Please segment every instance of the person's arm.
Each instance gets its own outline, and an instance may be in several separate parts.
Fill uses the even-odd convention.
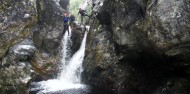
[[[71,21],[71,17],[68,17],[69,21]]]
[[[86,12],[86,10],[84,10],[82,11]]]

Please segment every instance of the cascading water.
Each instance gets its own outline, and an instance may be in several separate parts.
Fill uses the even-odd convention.
[[[47,94],[45,93],[52,94],[50,93],[55,94],[80,94],[79,92],[82,90],[82,92],[88,90],[85,88],[87,88],[86,85],[81,84],[80,76],[82,71],[82,64],[85,52],[85,48],[87,32],[86,31],[81,45],[79,50],[75,53],[71,59],[68,64],[66,64],[67,60],[68,51],[67,46],[68,48],[68,42],[71,34],[71,30],[69,26],[70,35],[68,35],[67,30],[64,36],[63,43],[64,44],[62,52],[62,58],[61,62],[62,64],[60,69],[62,69],[62,70],[57,79],[52,79],[45,81],[37,82],[32,84],[39,87],[37,87],[30,90],[36,90],[40,91],[36,94]],[[77,92],[72,93],[68,90],[76,90]],[[80,91],[77,91],[77,89],[80,90]],[[65,93],[60,93],[63,92]],[[82,94],[84,93],[80,93]]]
[[[71,29],[69,25],[69,34],[67,30],[62,40],[61,46],[62,44],[61,57],[61,63],[59,67],[59,70],[63,70],[65,67],[67,63],[68,65],[70,58],[70,47],[69,42],[71,41],[70,37],[72,33],[71,34]],[[61,75],[60,73],[58,77]]]

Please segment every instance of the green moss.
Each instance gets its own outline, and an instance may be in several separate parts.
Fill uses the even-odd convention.
[[[52,67],[56,66],[52,63],[48,63],[43,66],[44,69],[49,69],[47,68]]]
[[[7,9],[11,4],[11,0],[2,0],[2,4],[0,6],[0,10],[7,10]]]

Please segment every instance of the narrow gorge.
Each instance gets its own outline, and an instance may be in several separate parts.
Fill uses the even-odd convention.
[[[190,0],[1,0],[0,3],[0,94],[190,94]],[[68,88],[70,87],[66,85],[68,81],[78,82],[82,85],[89,87],[78,91],[74,89],[69,89],[63,92],[45,92],[39,93],[39,90],[46,89],[52,85],[47,85],[50,79],[63,79],[67,78],[66,82],[58,80],[53,84],[57,84],[54,88],[58,90],[63,87]],[[76,21],[70,21],[70,38],[69,42],[63,41],[67,33],[64,30],[63,14],[67,12],[74,15]],[[72,63],[72,57],[75,56],[76,52],[80,51],[83,39],[86,36],[86,45],[83,50],[85,54],[79,54],[80,57]],[[81,18],[78,12],[80,7],[85,8],[89,17],[84,17],[84,22],[81,24]],[[35,86],[34,83],[39,83],[43,81],[46,86],[38,87],[32,90]],[[75,75],[71,77],[77,78],[79,80],[71,80],[70,76],[65,77],[66,73]],[[73,65],[67,68],[62,64],[63,62]],[[63,47],[63,45],[68,45],[67,47]],[[75,72],[70,70],[74,68]],[[85,31],[89,33],[86,35]]]

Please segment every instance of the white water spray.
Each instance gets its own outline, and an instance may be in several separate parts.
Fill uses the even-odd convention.
[[[86,37],[87,33],[85,33],[84,38],[81,45],[80,49],[75,53],[69,63],[65,68],[65,70],[63,70],[61,75],[59,79],[64,79],[68,81],[69,82],[76,83],[80,83],[80,77],[82,70],[82,64],[84,56],[85,48],[86,41]]]
[[[69,34],[68,31],[66,31],[64,37],[63,37],[61,45],[62,45],[61,56],[61,65],[59,66],[59,70],[63,70],[63,67],[64,69],[67,63],[68,65],[70,58],[70,50],[69,43],[71,40],[71,38],[70,38],[72,34],[71,32],[71,28],[69,25]],[[59,73],[59,75],[58,78],[60,75]]]
[[[64,36],[63,43],[64,44],[65,44],[62,51],[62,61],[61,59],[62,66],[62,70],[58,78],[56,79],[51,79],[46,81],[42,81],[34,84],[38,85],[37,89],[35,88],[34,90],[42,90],[37,93],[38,94],[42,94],[46,93],[59,92],[59,91],[61,92],[65,90],[72,89],[85,89],[86,87],[86,85],[81,84],[81,80],[80,77],[82,70],[82,64],[85,53],[85,48],[87,32],[86,31],[80,48],[73,56],[68,64],[66,64],[67,60],[66,61],[67,51],[67,44],[70,38],[67,32],[66,32]],[[69,34],[71,34],[71,28],[69,28]]]

